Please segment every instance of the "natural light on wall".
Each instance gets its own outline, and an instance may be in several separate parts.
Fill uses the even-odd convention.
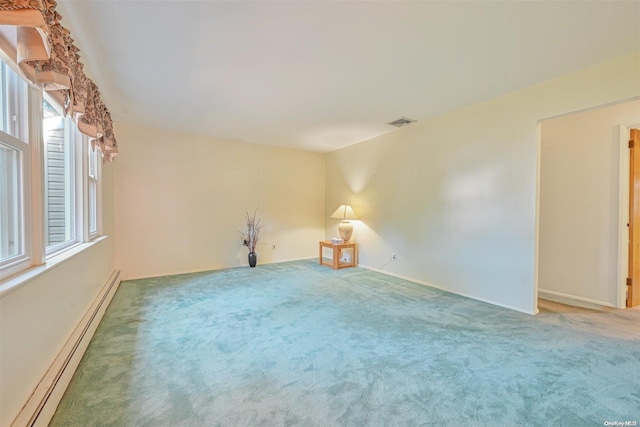
[[[489,227],[498,225],[502,219],[497,213],[502,211],[495,208],[501,203],[500,197],[505,181],[502,171],[496,167],[488,167],[469,172],[448,180],[447,184],[443,188],[443,197],[451,202],[453,206],[460,208],[453,208],[449,219],[457,229],[467,232],[481,232]],[[474,206],[474,209],[469,209],[469,206]]]

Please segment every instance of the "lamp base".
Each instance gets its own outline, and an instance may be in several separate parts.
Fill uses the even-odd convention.
[[[343,242],[348,242],[350,239],[352,235],[353,230],[353,226],[347,220],[343,220],[339,226],[338,230],[339,230],[340,237],[345,241]]]

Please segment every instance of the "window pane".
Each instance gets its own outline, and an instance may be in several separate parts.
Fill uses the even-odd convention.
[[[98,160],[97,152],[97,148],[93,147],[91,143],[89,143],[89,177],[96,179],[97,179],[97,158]]]
[[[73,147],[69,130],[67,125],[68,121],[45,100],[44,105],[44,118],[43,122],[45,154],[45,212],[46,248],[51,248],[75,239],[73,222],[74,218],[73,195],[74,190],[72,169]]]
[[[98,232],[98,193],[99,165],[98,160],[100,155],[97,147],[88,141],[88,159],[87,157],[88,165],[88,207],[89,235],[94,238]]]
[[[5,68],[6,66],[4,62],[0,61],[0,130],[4,132],[8,133],[7,123],[6,122],[7,112],[8,98],[9,100],[6,80],[6,75]]]
[[[27,120],[24,119],[27,117],[26,103],[27,97],[27,84],[8,66],[4,62],[0,62],[0,80],[1,84],[0,91],[1,98],[0,109],[0,130],[1,130],[27,143]]]
[[[21,206],[20,189],[20,178],[21,174],[20,167],[20,151],[0,143],[0,261],[22,254]]]
[[[97,232],[97,185],[95,181],[89,181],[89,233],[93,234]]]

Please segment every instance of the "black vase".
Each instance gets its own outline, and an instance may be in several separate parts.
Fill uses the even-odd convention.
[[[250,267],[255,267],[257,263],[257,254],[254,252],[250,252],[248,255],[248,259]]]

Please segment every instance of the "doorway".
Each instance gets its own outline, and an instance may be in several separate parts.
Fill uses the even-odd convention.
[[[630,266],[637,266],[639,262],[630,260],[629,251],[630,175],[629,142],[630,128],[640,128],[640,99],[628,101],[542,120],[540,124],[540,155],[539,172],[537,291],[537,297],[566,304],[592,308],[604,307],[621,308],[626,307],[627,282]],[[636,220],[636,230],[640,232],[640,220]],[[640,256],[640,248],[635,252]]]

